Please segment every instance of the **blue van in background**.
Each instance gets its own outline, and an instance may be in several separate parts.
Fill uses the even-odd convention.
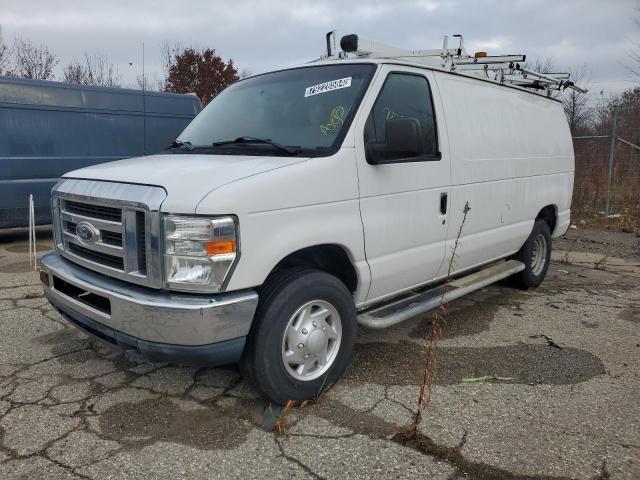
[[[46,81],[29,80],[10,77],[0,77],[0,228],[28,226],[28,196],[34,194],[36,224],[51,224],[50,199],[51,188],[63,173],[90,165],[131,157],[157,153],[169,145],[201,110],[201,103],[197,96],[116,88],[93,87]]]

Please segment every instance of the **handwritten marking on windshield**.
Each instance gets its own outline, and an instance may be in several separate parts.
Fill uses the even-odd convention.
[[[391,120],[399,117],[399,115],[389,108],[384,108],[383,111],[386,120]]]
[[[330,117],[329,121],[325,125],[321,125],[320,128],[321,132],[325,135],[332,133],[338,126],[343,124],[346,111],[342,105],[338,105],[331,110]]]

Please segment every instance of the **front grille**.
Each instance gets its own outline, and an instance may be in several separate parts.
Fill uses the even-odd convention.
[[[121,209],[117,208],[100,205],[79,203],[74,201],[67,200],[65,203],[65,209],[71,213],[94,218],[117,222],[121,222],[121,217],[122,213]]]
[[[146,257],[147,259],[146,242],[138,242],[137,247],[137,253],[139,261],[139,272],[146,275],[147,272]],[[136,238],[146,238],[146,228],[144,214],[143,212],[136,212]]]
[[[159,208],[167,193],[159,187],[88,180],[64,179],[53,190],[53,207],[56,244],[58,249],[65,258],[85,267],[122,280],[161,289],[164,284],[162,276],[160,230],[161,215]]]
[[[119,247],[122,247],[122,232],[114,232],[105,230],[101,230],[100,235],[101,241],[106,244]],[[69,221],[64,221],[64,231],[65,231],[74,235],[76,234],[76,228],[77,224]],[[138,238],[144,238],[143,236]]]
[[[73,222],[69,221],[64,221],[63,224],[63,230],[67,232],[75,234],[75,232],[77,224]]]
[[[124,263],[123,258],[96,251],[71,243],[68,248],[70,252],[89,261],[124,271]]]
[[[122,234],[113,232],[106,231],[102,231],[101,234],[102,241],[110,245],[118,246],[122,247]],[[144,238],[143,236],[139,238]]]

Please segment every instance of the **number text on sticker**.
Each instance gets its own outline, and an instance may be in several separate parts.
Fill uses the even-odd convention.
[[[305,91],[304,97],[307,97],[323,93],[334,90],[350,87],[351,85],[352,77],[346,77],[344,78],[338,79],[323,83],[311,86],[306,88]]]

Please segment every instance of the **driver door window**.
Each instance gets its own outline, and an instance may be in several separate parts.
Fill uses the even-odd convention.
[[[391,73],[387,78],[366,122],[364,132],[365,151],[368,164],[375,164],[441,160],[438,147],[436,123],[429,84],[426,78],[420,75],[401,73]]]

